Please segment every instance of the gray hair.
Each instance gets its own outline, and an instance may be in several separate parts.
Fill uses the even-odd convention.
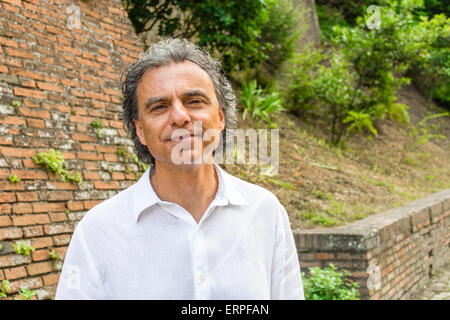
[[[223,109],[225,118],[225,130],[222,131],[220,148],[224,146],[226,129],[235,127],[237,119],[236,112],[237,99],[230,82],[225,75],[220,62],[212,58],[210,54],[202,49],[198,46],[185,39],[177,39],[169,38],[158,42],[150,46],[146,52],[140,55],[139,59],[129,68],[125,79],[122,85],[122,91],[124,99],[122,105],[122,111],[118,118],[124,122],[124,129],[130,134],[135,146],[139,160],[148,164],[154,164],[154,158],[150,153],[145,145],[141,144],[136,132],[134,121],[139,119],[136,91],[144,73],[148,70],[168,65],[174,63],[179,63],[187,61],[193,62],[206,71],[211,79],[214,86],[219,105]]]

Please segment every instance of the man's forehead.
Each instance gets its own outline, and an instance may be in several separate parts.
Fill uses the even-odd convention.
[[[193,62],[187,61],[178,63],[174,63],[150,69],[145,72],[138,86],[137,90],[145,94],[156,94],[161,95],[164,91],[176,88],[182,91],[180,93],[184,95],[189,92],[201,92],[205,95],[211,95],[215,96],[215,91],[213,83],[207,72]]]
[[[205,82],[211,85],[213,85],[212,81],[208,73],[202,68],[196,64],[192,62],[188,61],[182,61],[184,62],[172,63],[158,67],[151,68],[145,72],[140,81],[150,80],[166,83],[167,81],[171,82],[182,79],[187,80],[193,82]]]

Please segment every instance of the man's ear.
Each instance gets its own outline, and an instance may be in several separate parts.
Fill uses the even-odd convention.
[[[141,144],[146,146],[147,144],[145,140],[144,134],[143,133],[143,129],[141,123],[141,121],[139,120],[134,119],[135,129],[136,127],[136,133],[138,137]]]
[[[223,131],[225,127],[225,117],[222,107],[219,107],[219,111],[220,127],[220,131]]]

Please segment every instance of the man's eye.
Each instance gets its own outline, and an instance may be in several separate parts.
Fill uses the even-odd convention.
[[[152,107],[151,111],[152,110],[157,110],[161,109],[165,107],[164,105],[159,105]]]
[[[189,104],[197,104],[202,103],[202,100],[198,99],[194,99],[194,100],[189,101]]]

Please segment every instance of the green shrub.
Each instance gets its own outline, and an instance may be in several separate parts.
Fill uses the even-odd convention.
[[[293,4],[290,0],[280,0],[269,3],[268,10],[268,18],[259,27],[261,31],[261,35],[257,40],[264,49],[265,47],[265,54],[267,58],[262,61],[262,65],[267,72],[271,75],[275,75],[283,63],[292,57],[295,52],[295,43],[298,38],[303,32],[303,30],[299,30],[298,25],[302,15]]]
[[[287,90],[286,89],[287,98],[290,104],[290,111],[299,116],[304,116],[305,112],[314,111],[319,111],[317,104],[315,102],[316,97],[312,83],[320,63],[325,59],[325,55],[319,51],[314,49],[310,46],[301,53],[295,54],[290,62],[291,66],[291,69],[287,76],[289,80],[289,84]]]
[[[317,267],[309,268],[309,277],[306,277],[305,273],[302,272],[302,276],[305,298],[307,300],[359,300],[358,284],[346,278],[351,274],[346,270],[342,270],[342,272],[337,272],[335,265],[331,264],[327,267],[322,269]]]
[[[263,89],[257,87],[257,83],[255,80],[248,83],[244,83],[242,90],[241,96],[241,100],[244,109],[243,114],[243,119],[244,121],[249,113],[253,119],[261,119],[267,122],[271,128],[276,128],[276,125],[272,121],[270,117],[272,113],[286,110],[282,107],[283,99],[279,96],[278,92],[265,93]]]
[[[326,6],[330,9],[335,9],[332,11],[338,11],[343,18],[345,19],[348,24],[354,24],[357,17],[363,15],[367,6],[379,4],[380,1],[374,0],[357,0],[353,1],[343,0],[316,0],[317,6],[315,7]],[[321,9],[317,10],[320,11]]]
[[[214,0],[168,0],[164,1],[154,0],[125,0],[124,7],[128,10],[128,15],[138,34],[149,31],[158,26],[157,32],[158,36],[170,36],[176,38],[186,38],[196,42],[200,46],[218,55],[222,59],[224,71],[230,72],[237,69],[242,70],[259,65],[267,56],[265,52],[268,47],[266,43],[257,42],[261,34],[260,26],[265,24],[269,16],[268,8],[277,1],[272,0],[262,1],[251,1],[229,0],[220,1]]]
[[[421,17],[421,21],[416,28],[421,32],[430,36],[434,40],[423,55],[423,58],[419,59],[417,63],[410,69],[410,73],[416,84],[428,98],[429,102],[433,98],[445,106],[450,109],[450,19],[446,18],[444,14],[434,16],[432,20],[425,17]]]
[[[337,8],[326,5],[316,4],[316,10],[318,19],[320,27],[320,35],[322,41],[331,39],[333,35],[333,27],[337,25],[343,27],[348,27],[349,25],[345,19],[343,14]]]
[[[67,181],[77,183],[81,183],[82,181],[81,175],[78,171],[70,175],[67,169],[67,165],[64,160],[64,156],[62,153],[51,148],[48,152],[39,152],[38,155],[33,156],[32,158],[36,164],[43,164],[49,171],[53,172],[58,175],[60,175],[62,181]]]
[[[443,30],[448,30],[448,19],[438,15],[431,20],[423,18],[419,24],[415,19],[412,12],[422,1],[408,0],[400,2],[388,0],[383,0],[380,9],[382,20],[380,29],[368,29],[367,23],[371,17],[369,13],[356,19],[357,24],[353,27],[334,26],[332,41],[338,51],[331,50],[328,57],[316,52],[308,52],[299,56],[292,70],[292,80],[287,91],[294,110],[301,111],[320,108],[316,113],[329,121],[331,132],[331,142],[339,145],[346,133],[368,131],[375,135],[377,131],[373,123],[376,119],[388,118],[409,124],[408,106],[395,102],[395,93],[403,84],[411,82],[406,73],[413,65],[430,65],[432,44],[442,35],[447,35]],[[443,74],[443,78],[448,71],[439,61],[434,69],[429,67],[429,75]]]

